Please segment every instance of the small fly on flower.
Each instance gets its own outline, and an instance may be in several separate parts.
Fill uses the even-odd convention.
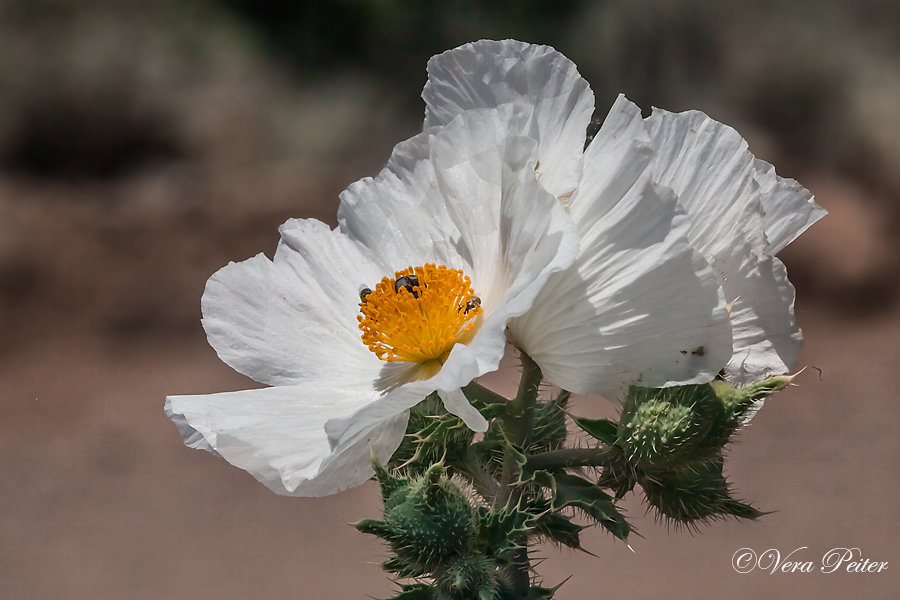
[[[368,295],[372,293],[371,289],[365,286],[361,286],[359,292],[359,296],[361,303],[365,303]]]
[[[466,302],[465,306],[465,310],[464,314],[467,314],[471,311],[481,306],[481,301],[480,297],[476,295],[472,295]],[[460,307],[461,310],[463,307]]]
[[[399,294],[401,289],[405,288],[414,298],[418,299],[419,295],[418,294],[419,281],[417,275],[407,275],[397,278],[394,285],[395,289],[395,293]]]

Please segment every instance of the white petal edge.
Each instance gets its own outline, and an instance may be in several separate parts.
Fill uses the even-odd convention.
[[[259,382],[270,385],[293,385],[312,380],[344,380],[351,384],[374,381],[381,368],[380,362],[361,342],[357,321],[359,284],[382,277],[381,270],[359,244],[321,222],[310,220],[289,220],[281,229],[282,237],[273,262],[261,254],[240,263],[231,263],[214,274],[208,282],[201,303],[204,328],[211,344],[225,364]]]
[[[755,159],[755,179],[760,186],[761,198],[765,214],[763,218],[765,233],[769,244],[766,250],[768,254],[775,255],[794,240],[809,227],[828,213],[815,202],[811,192],[792,179],[783,178],[777,175],[772,165],[760,159]]]
[[[372,475],[370,457],[372,453],[385,463],[403,439],[408,413],[400,413],[389,419],[374,423],[355,438],[335,447],[331,446],[324,430],[327,419],[350,412],[372,400],[370,394],[345,388],[306,386],[282,386],[269,388],[195,396],[170,396],[166,402],[166,413],[177,425],[187,446],[212,451],[232,464],[247,471],[274,492],[289,496],[325,496],[362,484]]]

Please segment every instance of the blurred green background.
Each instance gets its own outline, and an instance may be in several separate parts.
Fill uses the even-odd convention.
[[[552,45],[573,60],[594,91],[599,118],[622,91],[644,109],[701,110],[741,131],[753,152],[811,189],[830,215],[784,252],[808,344],[801,362],[824,370],[762,411],[729,463],[738,488],[765,510],[781,510],[758,525],[724,523],[695,538],[644,523],[636,556],[599,534],[588,547],[603,559],[548,552],[549,585],[575,573],[560,599],[595,597],[597,579],[609,579],[609,592],[652,598],[683,585],[701,585],[710,595],[687,593],[671,597],[872,597],[900,589],[892,570],[880,579],[817,576],[739,579],[727,559],[740,547],[856,546],[894,561],[899,493],[892,477],[900,452],[896,439],[900,258],[900,4],[894,0],[634,0],[627,2],[592,0],[333,0],[0,0],[0,544],[0,598],[386,598],[392,589],[377,567],[379,547],[342,524],[377,512],[376,493],[368,487],[324,500],[280,499],[222,460],[185,449],[161,410],[165,394],[224,391],[254,385],[219,363],[199,327],[199,300],[207,277],[224,264],[275,249],[278,225],[289,217],[313,217],[335,225],[338,194],[352,181],[377,174],[395,144],[419,132],[425,108],[419,97],[429,56],[478,38],[511,38]],[[631,499],[631,515],[643,513],[639,497]],[[587,413],[600,401],[584,399]]]

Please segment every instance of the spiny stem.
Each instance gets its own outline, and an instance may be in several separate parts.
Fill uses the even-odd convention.
[[[617,452],[607,448],[565,448],[527,456],[527,465],[529,470],[554,469],[586,467],[600,467],[607,466],[617,457]]]
[[[542,377],[541,368],[524,352],[520,355],[522,363],[522,376],[516,398],[507,404],[507,409],[503,419],[504,429],[508,442],[525,450],[530,444],[534,421],[534,410]],[[508,445],[504,451],[503,467],[499,491],[494,506],[518,506],[523,489],[515,484],[518,478],[518,464]],[[527,536],[523,535],[518,541],[519,548],[513,551],[512,561],[508,569],[516,598],[526,598],[530,587],[529,565],[527,551]]]

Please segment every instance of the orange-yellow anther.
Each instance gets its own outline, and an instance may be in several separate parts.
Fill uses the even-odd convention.
[[[395,273],[395,279],[384,277],[360,305],[362,315],[357,317],[363,341],[381,360],[423,362],[436,359],[443,363],[455,343],[467,343],[474,333],[475,319],[483,310],[478,306],[467,309],[467,301],[474,297],[470,279],[458,270],[426,263],[423,267],[411,267]],[[415,275],[419,284],[411,289],[401,287],[395,291],[395,282],[402,277],[409,277]]]

